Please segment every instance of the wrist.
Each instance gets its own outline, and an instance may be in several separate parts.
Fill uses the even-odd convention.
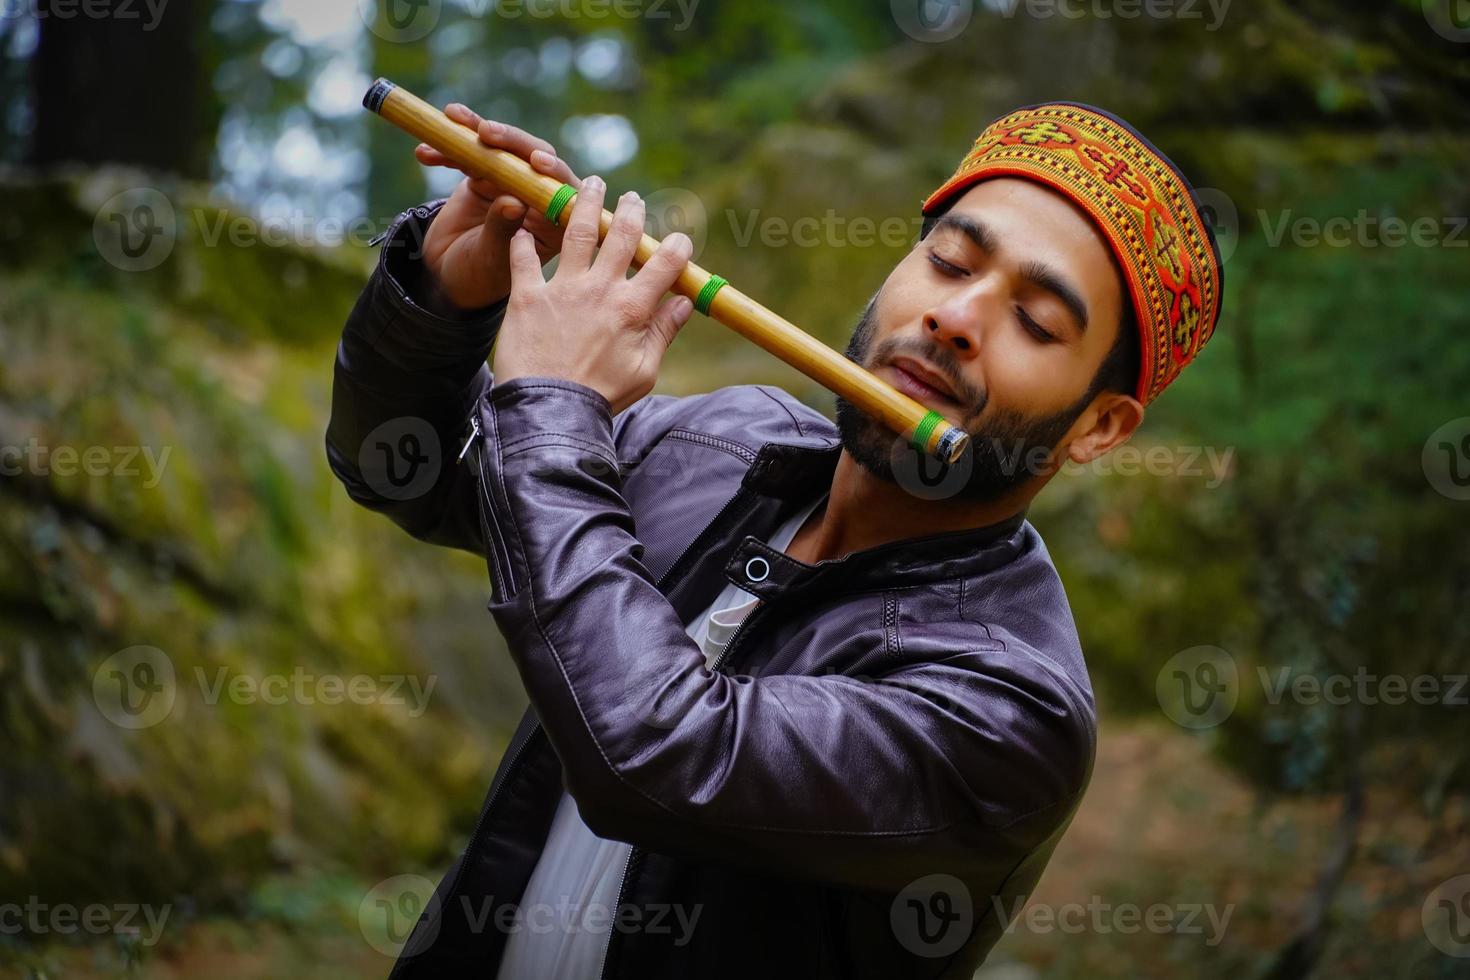
[[[446,289],[435,271],[426,266],[421,279],[418,300],[424,309],[447,320],[456,321],[476,321],[482,319],[503,305],[509,291],[498,297],[490,296],[488,290],[482,296],[456,296]]]

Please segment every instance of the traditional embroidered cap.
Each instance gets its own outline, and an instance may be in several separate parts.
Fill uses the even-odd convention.
[[[1020,108],[986,126],[951,178],[923,201],[923,215],[932,215],[974,183],[991,177],[1010,176],[1033,180],[1057,190],[1083,209],[1103,232],[1124,275],[1140,331],[1142,358],[1136,397],[1146,404],[1158,395],[1199,352],[1214,330],[1220,311],[1223,270],[1214,234],[1202,216],[1198,196],[1174,164],[1128,124],[1101,109],[1075,103],[1050,103]]]

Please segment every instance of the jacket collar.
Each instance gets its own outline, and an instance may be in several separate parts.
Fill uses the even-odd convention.
[[[1011,561],[1022,548],[1025,511],[991,525],[900,540],[811,565],[789,557],[752,534],[745,537],[725,564],[726,579],[765,599],[795,591],[805,594],[810,590],[821,593],[914,585],[980,574]],[[803,440],[765,443],[742,483],[755,493],[781,501],[778,523],[830,486],[843,447],[836,436],[812,436]]]

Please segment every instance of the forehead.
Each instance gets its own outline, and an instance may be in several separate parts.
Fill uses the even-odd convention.
[[[1067,274],[1086,293],[1090,303],[1115,313],[1121,311],[1122,281],[1107,241],[1092,220],[1064,195],[1035,181],[1008,177],[985,179],[971,186],[955,201],[952,209],[982,222],[995,235],[998,253],[1018,266],[1025,262],[1041,262]]]

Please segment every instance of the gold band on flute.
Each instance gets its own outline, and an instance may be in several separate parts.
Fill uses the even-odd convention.
[[[690,262],[671,290],[696,302],[700,311],[737,332],[908,439],[915,448],[953,464],[968,446],[969,436],[947,420],[729,285],[726,281]],[[385,79],[377,79],[362,101],[365,107],[442,153],[470,175],[496,182],[531,207],[548,214],[554,222],[563,223],[576,192],[554,178],[538,172],[518,155],[482,144],[475,130],[454,122],[436,108]],[[644,233],[634,256],[640,267],[650,259],[661,243]],[[614,216],[604,208],[600,222],[599,241],[608,234]]]

